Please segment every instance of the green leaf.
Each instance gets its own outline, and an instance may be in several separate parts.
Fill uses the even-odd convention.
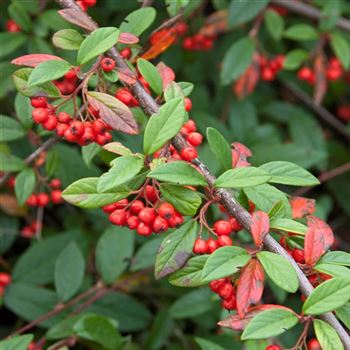
[[[189,82],[178,82],[177,85],[180,86],[181,90],[182,90],[183,94],[185,97],[190,95],[194,88],[194,84],[193,84]]]
[[[0,349],[3,350],[27,350],[28,346],[33,339],[33,335],[29,334],[24,335],[12,337],[12,338],[0,341]]]
[[[82,42],[78,52],[77,59],[77,63],[80,65],[84,64],[88,62],[99,55],[107,51],[115,45],[118,41],[120,32],[118,28],[112,27],[106,27],[104,28],[99,28],[95,30]]]
[[[0,152],[0,171],[9,172],[14,172],[22,170],[25,166],[25,165],[24,161],[20,158],[10,154],[2,152]]]
[[[292,328],[298,323],[298,319],[296,315],[291,311],[283,309],[277,308],[264,311],[255,316],[248,324],[245,329],[241,337],[242,340],[255,339],[264,339],[277,336],[283,333],[287,330]]]
[[[131,271],[139,271],[148,268],[153,267],[155,264],[156,255],[163,240],[163,238],[162,237],[158,237],[150,240],[148,239],[146,243],[138,250],[136,254],[132,259],[131,267]]]
[[[335,310],[337,316],[345,325],[349,330],[350,328],[350,304],[348,303]]]
[[[28,86],[30,87],[46,83],[60,78],[71,69],[71,65],[67,61],[61,60],[52,60],[46,61],[41,63],[34,68],[29,77],[28,82]]]
[[[184,267],[174,273],[170,275],[169,280],[170,284],[180,287],[195,287],[200,286],[208,282],[203,282],[201,277],[203,268],[209,256],[207,255],[199,255],[201,256],[196,256],[188,260]]]
[[[112,166],[108,172],[103,174],[99,179],[97,184],[97,188],[98,192],[107,192],[119,186],[124,184],[136,176],[140,172],[143,167],[145,161],[141,158],[136,156],[122,156],[115,159]]]
[[[149,173],[148,177],[157,179],[161,181],[173,183],[180,185],[191,185],[195,186],[199,185],[206,186],[207,184],[204,176],[200,173],[187,162],[179,161],[174,162],[166,163],[156,168]]]
[[[192,253],[193,246],[197,235],[197,222],[192,220],[183,225],[179,228],[165,237],[160,247],[156,258],[155,267],[155,276],[157,280],[179,270],[185,264]]]
[[[331,264],[349,266],[350,268],[350,253],[345,252],[341,251],[331,251],[322,256],[322,257],[319,262],[320,263],[324,263]]]
[[[56,86],[52,82],[48,82],[44,84],[33,86],[29,86],[28,80],[33,70],[32,68],[23,68],[16,71],[13,75],[13,80],[17,90],[25,96],[29,97],[37,95],[50,97],[51,98],[55,98],[60,97],[60,93]]]
[[[331,33],[330,38],[330,42],[332,49],[335,54],[339,59],[346,70],[350,68],[350,46],[349,42],[346,37],[342,33],[338,31],[335,31]]]
[[[15,105],[16,117],[25,128],[28,129],[32,126],[33,123],[32,118],[32,107],[29,98],[19,93],[18,93],[15,98]]]
[[[273,229],[289,232],[297,233],[305,235],[307,231],[307,226],[291,219],[283,218],[275,218],[270,221],[270,228]]]
[[[314,324],[314,328],[317,339],[319,341],[320,345],[323,350],[341,350],[345,349],[337,333],[334,328],[323,321],[322,320],[314,319],[313,324]]]
[[[58,297],[63,301],[67,301],[73,296],[74,296],[81,286],[84,277],[85,269],[85,263],[84,258],[77,244],[73,240],[63,249],[57,258],[55,265],[55,269],[54,273],[55,277],[55,285]]]
[[[1,48],[0,53],[0,58],[4,57],[10,54],[23,45],[28,39],[27,35],[22,34],[24,33],[1,32],[0,35]]]
[[[76,322],[81,318],[86,316],[86,314],[78,314],[80,315],[72,316],[72,315],[68,318],[64,319],[56,324],[48,330],[45,336],[46,339],[51,340],[61,339],[68,338],[73,335],[75,335],[75,332],[73,328]]]
[[[276,11],[272,10],[267,10],[264,14],[264,21],[269,33],[272,37],[274,40],[278,41],[281,39],[283,32],[285,24],[283,19]]]
[[[156,67],[150,62],[144,59],[140,58],[137,61],[137,67],[139,71],[143,77],[149,84],[152,90],[158,95],[162,95],[163,89],[163,84],[162,79]]]
[[[152,7],[145,7],[132,12],[124,19],[120,26],[120,32],[126,32],[131,33],[138,36],[144,32],[154,22],[156,15],[156,10]]]
[[[222,166],[224,170],[232,169],[232,153],[231,148],[229,144],[223,135],[217,130],[213,128],[209,127],[207,130],[207,139],[211,150],[216,158]]]
[[[77,50],[81,47],[80,46],[84,39],[82,35],[77,31],[73,29],[64,29],[55,33],[52,38],[53,44],[57,47],[66,50]]]
[[[143,146],[145,154],[151,154],[159,149],[168,141],[172,138],[178,133],[182,126],[184,121],[185,111],[183,101],[181,98],[174,98],[161,106],[158,113],[152,115],[147,124],[144,134],[144,141]]]
[[[317,263],[314,267],[313,269],[320,272],[331,276],[338,277],[346,277],[350,278],[350,269],[346,267],[338,265],[322,263]]]
[[[90,340],[97,343],[102,345],[105,349],[116,350],[121,350],[123,342],[121,336],[117,330],[115,322],[103,316],[97,315],[85,315],[74,325],[74,329],[78,336],[85,339]]]
[[[66,201],[77,206],[85,208],[99,208],[105,205],[115,202],[128,196],[129,192],[126,191],[116,192],[99,193],[97,190],[97,185],[100,178],[92,177],[90,178],[83,178],[74,182],[70,185],[63,191],[62,196]]]
[[[270,180],[271,177],[268,172],[258,168],[254,167],[245,167],[241,168],[237,168],[228,170],[218,177],[214,183],[215,187],[228,188],[238,188],[254,186],[260,185],[265,183]]]
[[[283,161],[273,161],[262,165],[258,168],[268,172],[271,176],[269,182],[289,185],[300,186],[311,186],[320,184],[319,180],[306,170],[295,164],[289,162]]]
[[[289,52],[288,53],[285,58],[283,65],[283,69],[289,70],[293,70],[299,68],[303,62],[304,62],[308,59],[309,55],[309,54],[306,50],[300,49],[296,49]]]
[[[310,25],[304,24],[295,24],[285,30],[283,34],[284,37],[292,40],[301,41],[315,40],[317,39],[319,35],[316,29]]]
[[[89,145],[85,146],[82,147],[82,157],[85,163],[88,167],[90,167],[93,159],[102,149],[101,146],[96,143],[90,143]]]
[[[257,256],[267,274],[276,285],[282,289],[288,292],[293,293],[297,291],[299,286],[298,277],[294,269],[287,259],[279,255],[269,252],[259,252]]]
[[[35,187],[36,182],[36,178],[35,173],[32,168],[27,168],[23,170],[16,176],[15,187],[15,192],[19,205],[23,205],[27,199],[32,193]]]
[[[189,2],[189,0],[165,0],[167,10],[170,16],[173,17],[177,15],[181,9],[187,6]]]
[[[253,54],[255,50],[255,42],[250,38],[243,38],[238,41],[233,43],[226,53],[223,60],[223,64],[221,72],[221,76],[220,80],[222,85],[227,85],[237,79],[240,75],[244,73],[249,66],[252,60]]]
[[[210,255],[204,266],[202,273],[202,278],[203,282],[207,282],[231,275],[247,264],[251,257],[243,248],[231,246],[228,246],[217,249],[214,253]]]
[[[16,140],[22,138],[26,133],[22,126],[14,119],[0,114],[0,127],[1,131],[0,136],[0,142],[3,142]]]
[[[350,278],[335,277],[331,279],[324,282],[314,289],[310,296],[306,300],[303,306],[303,313],[310,315],[317,315],[332,311],[348,302],[350,298]]]
[[[199,345],[202,350],[224,350],[226,349],[217,344],[213,342],[203,338],[196,337],[195,340],[198,345]]]
[[[269,0],[249,1],[251,0],[234,0],[230,2],[229,13],[229,18],[228,20],[230,27],[240,25],[245,23],[249,21],[254,18],[257,14],[265,8],[269,2]]]
[[[96,267],[102,278],[105,283],[110,284],[114,282],[125,270],[128,265],[132,255],[134,246],[134,236],[132,232],[126,228],[118,227],[109,227],[100,238],[96,247]]]
[[[165,200],[173,205],[177,211],[183,215],[187,215],[191,216],[195,215],[198,209],[202,202],[201,196],[197,192],[187,188],[181,186],[170,184],[161,184],[160,188],[162,195]]]
[[[30,31],[32,26],[31,23],[32,23],[29,15],[25,8],[24,8],[20,2],[12,2],[8,9],[9,14],[14,21],[25,31]]]

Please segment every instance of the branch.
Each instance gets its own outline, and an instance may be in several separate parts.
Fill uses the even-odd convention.
[[[325,17],[325,15],[318,9],[304,3],[298,1],[292,0],[271,0],[271,3],[281,6],[293,12],[310,18],[313,19],[319,20]],[[346,31],[350,31],[350,21],[344,18],[340,18],[337,22],[336,25],[340,28]]]
[[[252,218],[248,211],[245,210],[235,198],[229,190],[219,188],[216,192],[229,214],[233,216],[243,225],[246,230],[250,232]],[[269,251],[274,252],[286,258],[291,264],[297,273],[300,285],[300,291],[307,297],[314,289],[303,272],[294,260],[271,235],[267,235],[264,240],[264,245]],[[134,84],[123,84],[130,89],[142,108],[146,114],[151,115],[158,112],[159,106],[152,96],[148,94],[141,83],[138,81]],[[344,345],[346,350],[350,350],[350,337],[336,318],[332,313],[328,313],[321,316],[321,318],[332,326],[336,330]],[[68,8],[73,8],[77,11],[79,10],[81,16],[85,22],[91,21],[91,27],[95,27],[96,23],[84,12],[75,4],[74,0],[55,0],[62,6]],[[210,187],[213,187],[215,179],[207,167],[198,157],[191,162],[198,167],[205,177]],[[115,60],[116,66],[124,72],[128,72],[132,73],[126,62],[119,54],[114,46],[109,52],[110,56]],[[187,142],[180,133],[173,138],[172,143],[178,151],[187,146]]]

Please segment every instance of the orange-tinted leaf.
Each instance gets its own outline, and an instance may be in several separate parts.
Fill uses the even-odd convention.
[[[314,100],[317,105],[321,104],[327,91],[327,81],[325,72],[326,70],[326,66],[324,57],[322,53],[321,53],[316,56],[314,64],[314,70],[316,79],[314,91]]]
[[[175,75],[174,71],[163,62],[159,62],[156,67],[162,79],[163,84],[163,88],[166,88],[167,85],[175,80]]]
[[[307,219],[308,230],[305,236],[304,251],[305,249],[305,261],[306,265],[310,266],[314,266],[319,259],[330,247],[334,243],[334,238],[332,230],[327,223],[320,219],[314,216],[309,216]]]
[[[25,207],[20,206],[15,196],[9,194],[3,193],[4,194],[0,194],[0,207],[2,211],[9,215],[14,216],[25,216],[27,212]]]
[[[137,81],[137,77],[136,74],[135,74],[128,69],[125,69],[117,68],[118,75],[119,79],[125,82],[125,83],[133,85]]]
[[[130,44],[135,44],[139,42],[139,38],[133,34],[131,33],[123,32],[119,34],[118,43],[132,45]]]
[[[226,10],[219,10],[207,17],[204,26],[199,30],[199,34],[201,34],[205,36],[215,36],[222,33],[226,32],[228,28],[228,11]]]
[[[156,57],[162,53],[167,49],[175,42],[177,35],[175,30],[173,29],[163,29],[151,35],[150,42],[151,46],[141,55],[141,58],[143,58],[147,60],[150,60]]]
[[[262,243],[264,238],[269,231],[270,227],[269,217],[265,212],[261,211],[255,211],[252,216],[251,231],[253,239],[254,239],[255,245],[259,247]]]
[[[88,16],[82,16],[81,10],[79,7],[78,9],[72,8],[66,8],[68,9],[63,9],[58,11],[58,12],[65,20],[89,31],[92,31],[98,28],[95,22],[91,20],[92,19]]]
[[[248,157],[252,156],[252,153],[249,148],[248,148],[244,145],[238,142],[233,142],[235,143],[231,143],[232,149],[232,168],[246,167],[251,165],[250,164],[247,160],[247,156]]]
[[[17,65],[21,65],[31,67],[35,67],[41,63],[46,61],[53,60],[63,60],[63,59],[57,56],[46,54],[31,54],[27,55],[21,56],[11,61],[12,64]]]
[[[259,302],[261,298],[263,292],[264,286],[264,272],[262,267],[259,261],[253,258],[242,270],[240,278],[238,282],[237,291],[237,311],[240,318],[243,318],[251,304],[255,304]]]
[[[308,215],[312,215],[315,211],[315,200],[307,198],[301,197],[293,197],[289,200],[292,210],[292,217],[295,219],[299,219],[304,217]]]

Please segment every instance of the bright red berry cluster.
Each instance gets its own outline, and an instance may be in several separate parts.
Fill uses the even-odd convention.
[[[35,194],[31,194],[28,198],[26,202],[27,206],[38,207],[46,207],[50,202],[50,201],[54,204],[59,204],[63,203],[61,185],[61,181],[57,178],[53,178],[49,184],[50,188],[50,193],[42,192]]]
[[[34,220],[29,224],[25,226],[21,229],[21,235],[26,238],[30,238],[35,236],[36,232],[40,231],[41,227],[41,222]]]
[[[269,345],[264,349],[267,350],[281,350],[281,347],[278,345]]]
[[[79,0],[75,2],[81,7],[81,9],[85,12],[87,11],[89,7],[91,7],[95,6],[95,5],[97,1],[98,0]]]
[[[284,59],[286,58],[282,55],[279,55],[274,58],[270,60],[266,57],[262,55],[259,55],[258,59],[260,68],[261,75],[261,79],[265,81],[273,81],[278,73],[283,67]]]
[[[95,117],[94,121],[82,121],[72,118],[67,112],[59,112],[56,117],[56,112],[54,106],[50,105],[45,97],[35,97],[31,99],[31,103],[34,108],[32,112],[32,118],[37,124],[41,124],[44,129],[51,131],[55,130],[58,136],[64,137],[68,142],[77,143],[82,146],[94,142],[103,145],[112,140],[112,136],[109,131],[111,127],[98,117],[98,113],[89,105],[89,112]]]
[[[228,310],[235,310],[237,306],[236,301],[236,292],[235,287],[234,287],[230,278],[224,278],[212,281],[209,285],[211,290],[215,293],[219,295],[222,300],[222,307]]]
[[[77,87],[78,86],[79,78],[77,74],[79,70],[79,67],[74,67],[67,72],[62,79],[54,81],[53,82],[59,90],[62,95],[68,95],[73,93]]]
[[[9,32],[21,32],[22,28],[12,19],[9,19],[6,23],[6,30]]]
[[[171,204],[167,202],[160,202],[158,192],[152,185],[146,185],[143,194],[144,200],[135,199],[130,202],[127,198],[103,207],[103,211],[109,215],[109,221],[113,224],[119,226],[126,226],[132,230],[136,230],[137,233],[142,236],[148,236],[153,233],[161,233],[166,231],[170,228],[176,227],[182,224],[184,220],[181,214],[179,214]]]
[[[185,50],[192,51],[208,51],[212,49],[214,45],[214,41],[215,41],[217,37],[215,36],[209,36],[201,34],[196,34],[193,36],[189,36],[185,38],[184,39],[182,45]]]
[[[350,105],[342,105],[338,107],[337,112],[338,117],[345,121],[350,121]]]
[[[4,272],[0,272],[0,298],[4,293],[5,289],[11,282],[11,278],[10,274]]]

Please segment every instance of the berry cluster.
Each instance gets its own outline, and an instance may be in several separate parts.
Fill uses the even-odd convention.
[[[28,198],[26,202],[27,205],[33,207],[46,207],[50,202],[50,201],[54,204],[61,204],[63,201],[62,196],[61,183],[60,179],[56,178],[55,178],[53,179],[52,179],[49,185],[51,190],[50,194],[43,192],[41,192],[37,194],[31,194]]]
[[[25,226],[21,229],[21,235],[26,238],[32,238],[41,228],[41,222],[34,220],[29,224]]]
[[[338,117],[345,121],[350,121],[350,105],[342,105],[338,107],[337,112]]]
[[[328,81],[335,81],[342,77],[344,71],[340,61],[337,58],[334,57],[330,58],[327,65],[325,74]],[[309,85],[314,85],[316,81],[316,75],[314,71],[309,67],[303,67],[298,71],[297,75],[300,80],[306,81]]]
[[[9,32],[21,32],[22,28],[12,19],[9,19],[6,23],[6,30]]]
[[[59,90],[62,95],[68,95],[73,93],[77,87],[79,80],[77,73],[78,73],[80,67],[76,67],[71,69],[66,73],[62,79],[54,81],[53,82]]]
[[[85,13],[87,11],[89,7],[91,7],[95,6],[95,5],[97,1],[98,0],[77,0],[76,2]]]
[[[195,34],[193,37],[189,36],[184,39],[182,45],[185,50],[192,51],[208,51],[212,49],[214,44],[215,39],[216,41],[216,36],[211,36],[200,34]]]
[[[139,104],[128,88],[119,88],[115,93],[115,97],[129,107],[135,107],[139,106]]]
[[[110,126],[103,121],[98,116],[98,112],[93,109],[92,106],[88,106],[89,113],[95,117],[94,121],[82,121],[74,119],[66,112],[59,112],[57,116],[56,115],[54,106],[50,105],[45,97],[35,97],[31,99],[31,103],[34,108],[32,112],[32,118],[37,124],[41,124],[44,129],[51,131],[56,130],[57,135],[63,137],[68,141],[73,143],[77,143],[82,146],[94,142],[98,143],[100,146],[112,140],[112,134],[107,130],[111,130]]]
[[[228,310],[235,310],[237,306],[236,301],[236,291],[234,287],[230,278],[223,278],[216,280],[212,281],[209,285],[211,290],[222,298],[222,307]]]
[[[4,293],[5,289],[11,282],[11,278],[10,274],[4,272],[0,272],[0,298]]]
[[[182,224],[184,220],[181,214],[179,214],[171,204],[167,202],[158,202],[159,195],[157,190],[152,185],[146,185],[143,194],[145,200],[135,199],[129,203],[127,198],[103,207],[103,211],[109,215],[109,221],[113,224],[119,226],[127,226],[129,229],[134,230],[141,236],[148,236],[153,233],[161,233],[166,231],[170,228],[176,227]]]
[[[259,55],[258,60],[260,68],[261,75],[261,79],[265,81],[273,81],[278,73],[283,67],[284,59],[286,58],[282,55],[279,55],[274,58],[270,60],[266,57],[262,55]]]

